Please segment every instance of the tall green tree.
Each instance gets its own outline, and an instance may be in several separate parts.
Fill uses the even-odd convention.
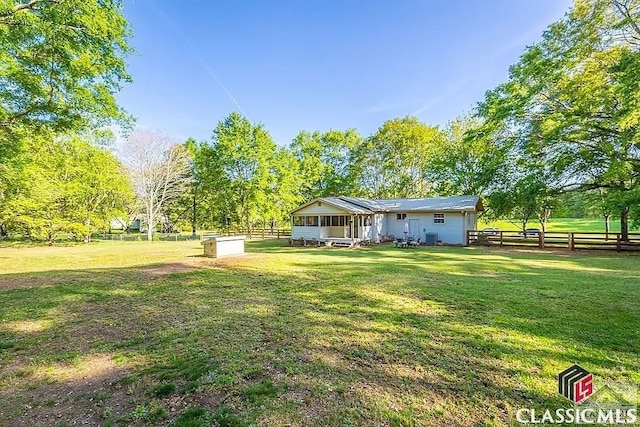
[[[306,200],[304,192],[306,187],[300,161],[289,147],[281,147],[277,149],[271,163],[271,169],[274,180],[271,184],[270,195],[270,211],[266,216],[271,227],[281,224],[290,224],[289,212]]]
[[[271,166],[276,152],[276,145],[269,134],[262,125],[255,125],[238,113],[233,112],[216,126],[213,132],[211,144],[200,148],[200,157],[197,161],[200,180],[206,185],[205,191],[216,192],[217,215],[222,218],[225,226],[230,222],[240,225],[250,231],[254,224],[265,221],[273,206],[273,196],[271,192],[275,178],[274,172]]]
[[[123,213],[133,196],[131,184],[123,167],[111,152],[103,148],[95,146],[76,137],[53,140],[53,138],[40,137],[31,141],[19,157],[20,167],[14,170],[13,191],[0,207],[0,222],[5,231],[27,234],[34,238],[41,238],[51,243],[61,235],[90,238],[91,233],[109,228],[110,221]]]
[[[504,143],[496,132],[484,124],[479,117],[472,115],[464,115],[448,123],[444,130],[444,138],[442,143],[436,144],[429,163],[428,174],[434,184],[436,193],[444,196],[465,194],[472,195],[487,195],[504,181],[507,169],[505,165],[509,160],[512,145]]]
[[[0,102],[0,155],[9,155],[7,146],[17,144],[17,139],[44,127],[57,134],[104,126],[115,121],[123,123],[127,117],[113,96],[130,77],[126,70],[126,57],[132,50],[128,42],[132,30],[122,13],[123,2],[119,0],[0,0]]]
[[[521,149],[537,153],[554,174],[556,189],[606,189],[607,196],[616,201],[618,214],[621,219],[623,239],[627,240],[629,215],[640,202],[637,191],[640,174],[640,141],[639,137],[640,103],[640,88],[637,77],[640,72],[640,27],[637,20],[640,15],[640,3],[635,0],[579,0],[562,20],[549,26],[541,41],[527,49],[518,63],[511,68],[509,81],[488,93],[480,108],[482,114],[491,124],[498,124],[518,142]]]
[[[359,193],[358,182],[352,177],[352,157],[354,152],[362,143],[362,138],[357,131],[351,129],[344,131],[332,130],[324,133],[317,131],[312,133],[303,131],[298,134],[291,145],[292,152],[299,162],[299,172],[303,187],[303,196],[306,201],[318,197],[344,195],[355,195]]]
[[[375,134],[365,140],[355,151],[353,161],[353,176],[358,179],[363,196],[377,198],[418,197],[425,197],[434,193],[435,184],[430,180],[429,174],[430,162],[434,159],[434,155],[437,149],[444,141],[444,133],[436,127],[425,125],[413,116],[386,121]]]
[[[231,208],[227,206],[228,202],[225,198],[225,185],[223,181],[223,171],[214,146],[209,142],[199,142],[191,141],[189,145],[193,160],[192,166],[193,170],[195,190],[197,195],[196,214],[200,226],[206,228],[224,228],[228,225],[227,220],[228,213]]]

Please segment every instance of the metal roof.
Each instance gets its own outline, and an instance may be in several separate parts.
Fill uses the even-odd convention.
[[[480,200],[479,196],[471,195],[465,195],[461,196],[444,197],[428,198],[416,198],[394,199],[378,199],[377,202],[386,206],[388,211],[392,212],[425,211],[480,211],[484,209]]]
[[[336,207],[344,210],[350,213],[357,214],[373,214],[374,212],[368,208],[351,203],[348,201],[338,197],[322,197],[314,199],[309,202],[302,205],[290,212],[291,214],[306,207],[311,205],[316,202],[323,202]]]
[[[375,212],[368,207],[353,203],[345,198],[339,197],[325,197],[318,199],[353,213],[359,213],[372,214]]]
[[[369,199],[343,196],[337,197],[325,197],[317,198],[307,203],[300,206],[291,212],[291,214],[318,201],[324,202],[354,214],[372,214],[376,212],[421,212],[444,211],[480,211],[484,210],[479,196],[469,195],[460,196],[429,198],[380,199]]]
[[[350,203],[369,209],[369,210],[378,212],[383,211],[388,211],[388,206],[384,205],[379,200],[354,197],[339,196],[339,198]]]

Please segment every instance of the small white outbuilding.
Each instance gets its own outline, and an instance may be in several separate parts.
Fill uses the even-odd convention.
[[[477,230],[477,214],[484,209],[480,196],[463,196],[428,198],[381,199],[370,199],[340,196],[318,198],[300,206],[291,212],[292,238],[310,240],[314,239],[321,242],[346,242],[352,245],[365,240],[378,241],[390,236],[420,238],[421,242],[427,241],[436,233],[437,241],[447,244],[461,245],[465,243],[467,230]]]
[[[202,241],[201,243],[204,247],[204,255],[208,257],[219,258],[233,256],[239,256],[244,255],[244,243],[247,236],[213,236]]]

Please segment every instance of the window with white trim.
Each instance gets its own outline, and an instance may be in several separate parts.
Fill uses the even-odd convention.
[[[317,226],[319,225],[318,220],[318,216],[293,216],[293,226]]]
[[[443,213],[434,213],[434,217],[433,218],[434,224],[444,224],[445,222],[445,214]]]
[[[331,223],[330,225],[334,227],[340,226],[344,226],[345,224],[345,216],[337,216],[335,215],[331,217]]]
[[[404,213],[398,213],[397,216],[397,220],[404,220],[406,219],[406,215],[408,214]]]

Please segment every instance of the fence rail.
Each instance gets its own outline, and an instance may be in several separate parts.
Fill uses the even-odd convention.
[[[506,247],[510,246],[525,247],[533,247],[541,249],[550,248],[567,248],[572,251],[578,249],[594,249],[624,251],[640,251],[640,233],[628,233],[628,240],[623,240],[621,233],[581,232],[563,231],[541,232],[501,231],[490,231],[468,230],[466,238],[466,246],[495,246]]]
[[[227,229],[222,229],[202,231],[196,234],[176,233],[153,233],[153,240],[166,241],[176,241],[199,240],[209,237],[216,236],[245,235],[250,238],[274,239],[287,238],[291,237],[291,230],[280,228],[254,228],[249,230],[240,228],[231,228]],[[146,233],[124,233],[110,234],[100,233],[92,235],[92,239],[99,240],[126,241],[143,241],[148,239]]]
[[[147,240],[147,233],[128,233],[106,234],[100,233],[92,236],[92,240],[131,241],[143,241]],[[176,241],[201,240],[201,234],[196,234],[164,233],[153,233],[153,240],[162,241]]]
[[[282,228],[254,228],[250,229],[242,228],[227,228],[229,229],[208,230],[202,232],[202,240],[208,237],[217,236],[245,235],[249,238],[276,239],[287,238],[291,237],[291,230]]]

